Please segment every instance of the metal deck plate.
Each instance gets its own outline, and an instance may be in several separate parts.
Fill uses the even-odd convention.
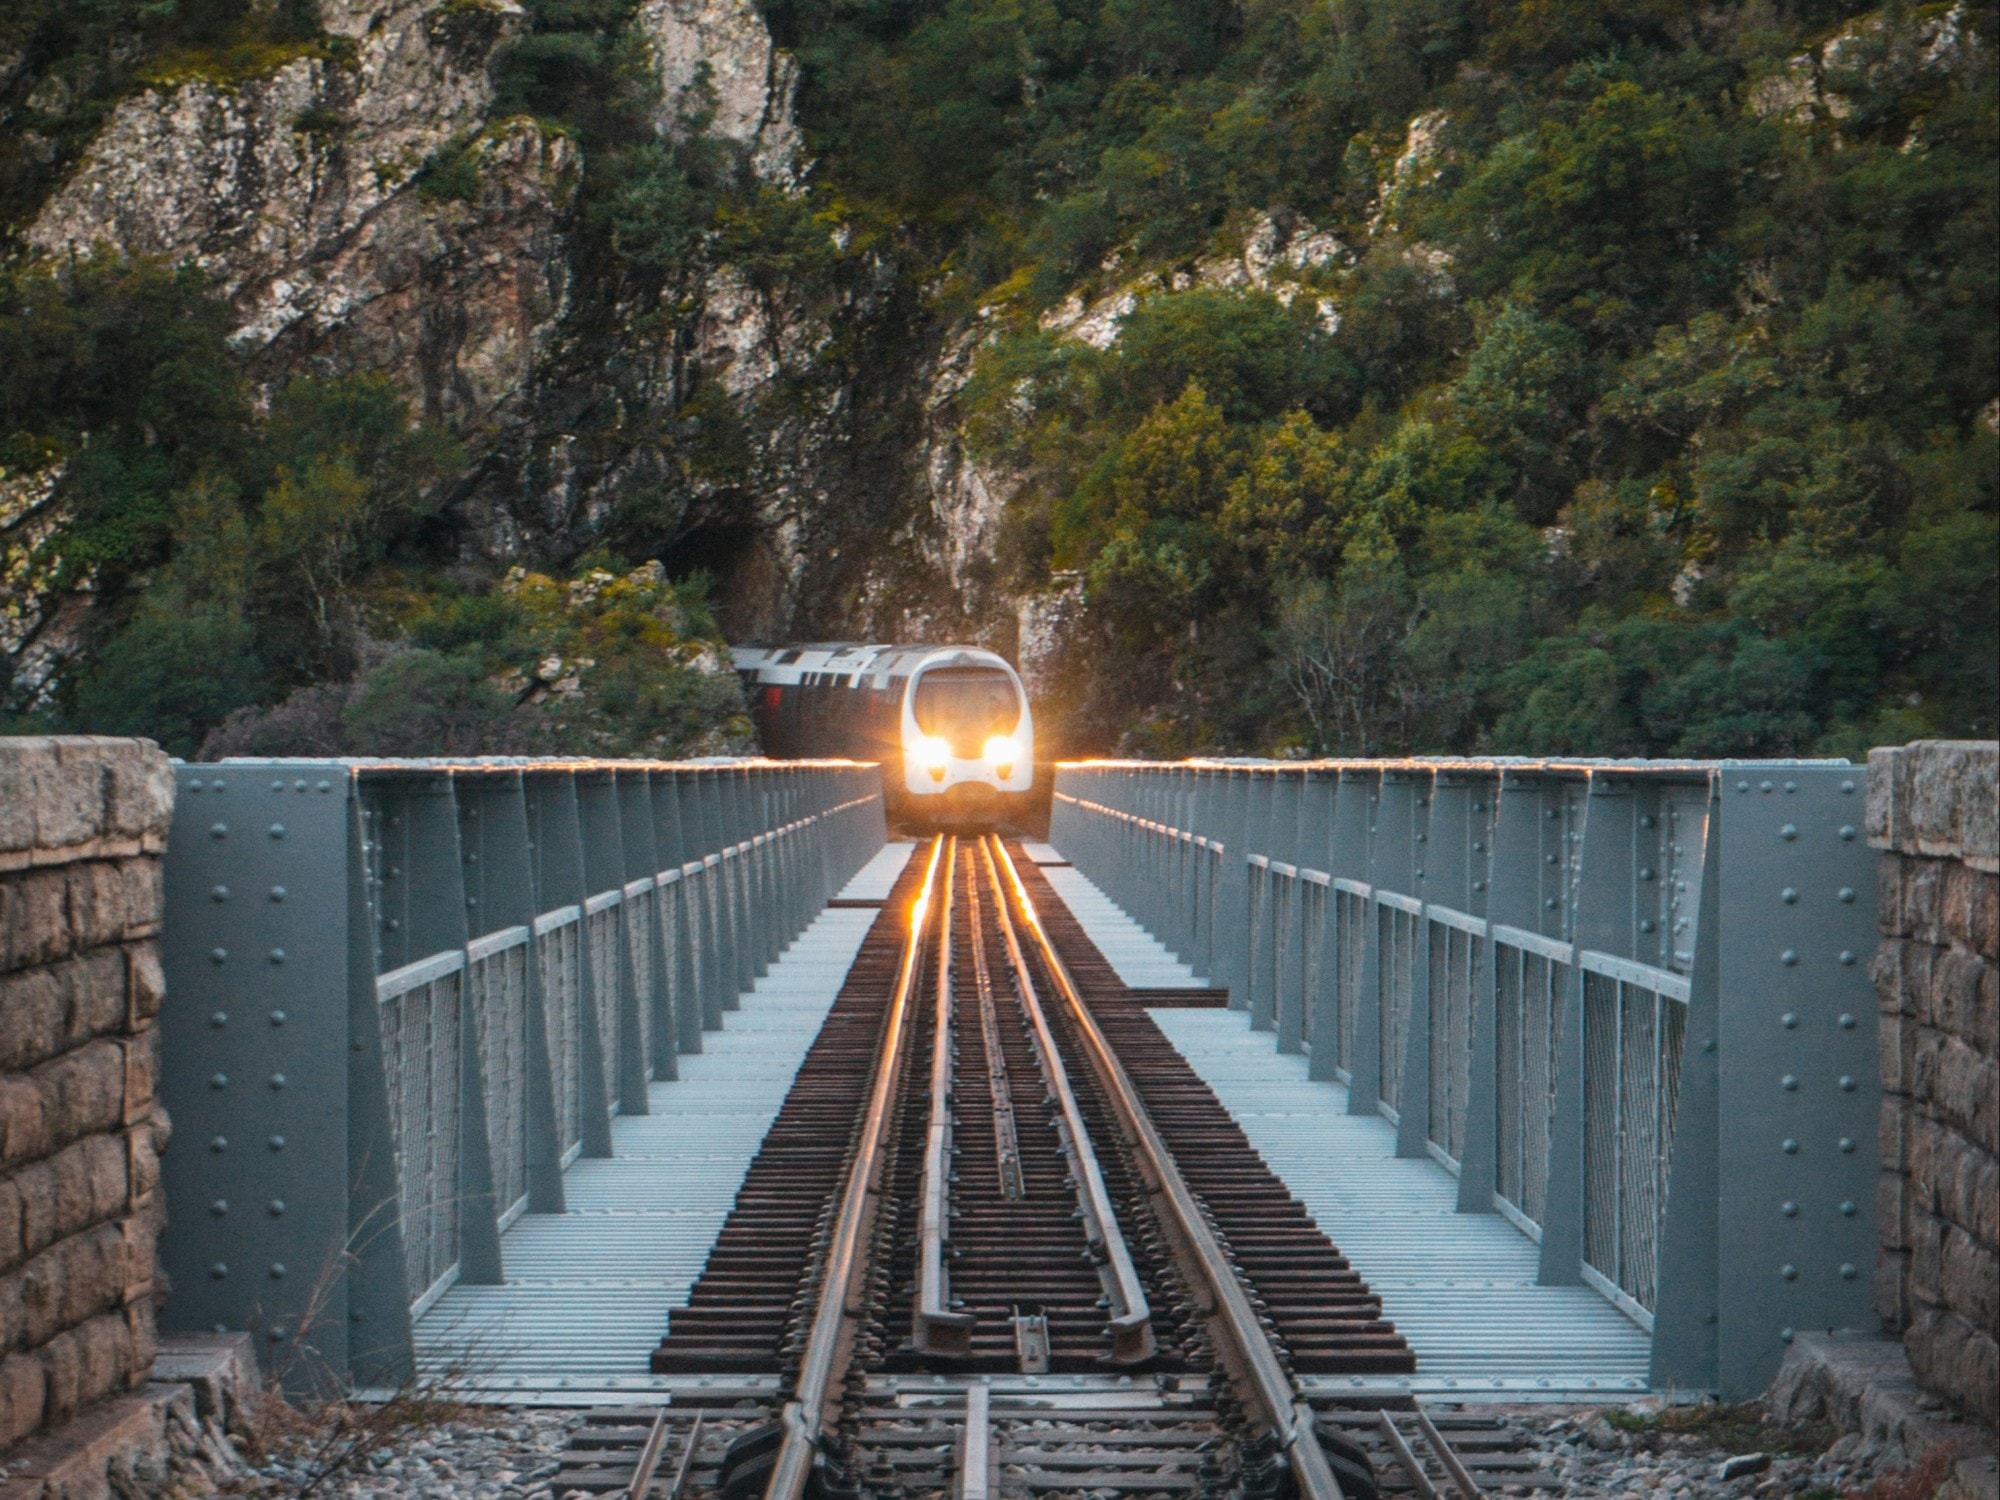
[[[576,1161],[564,1176],[565,1214],[523,1215],[501,1239],[505,1285],[453,1287],[418,1321],[415,1334],[421,1375],[465,1399],[513,1402],[661,1401],[713,1385],[755,1387],[753,1377],[655,1376],[648,1359],[702,1270],[741,1184],[877,913],[865,908],[831,908],[823,912],[704,1040],[704,1051],[680,1058],[681,1078],[648,1087],[650,1114],[612,1120],[613,1158]],[[892,843],[857,873],[840,895],[848,899],[884,898],[914,846]]]
[[[1379,1115],[1348,1115],[1348,1091],[1338,1083],[1308,1081],[1305,1057],[1278,1054],[1273,1031],[1253,1032],[1246,1010],[1164,1008],[1151,1011],[1153,1020],[1243,1128],[1252,1145],[1383,1300],[1384,1309],[1418,1354],[1418,1374],[1404,1377],[1310,1377],[1303,1383],[1313,1392],[1423,1394],[1465,1400],[1605,1400],[1647,1390],[1651,1337],[1595,1292],[1583,1286],[1537,1286],[1537,1246],[1502,1216],[1456,1212],[1457,1180],[1431,1159],[1396,1158],[1396,1128]],[[1133,987],[1188,983],[1153,976],[1191,971],[1077,871],[1053,868],[1045,873],[1115,969]]]
[[[1206,983],[1119,908],[1080,872],[1070,867],[1043,867],[1042,874],[1080,922],[1127,987],[1137,989],[1204,988]]]
[[[887,844],[852,877],[837,899],[846,900],[886,900],[916,847],[912,841],[895,841]]]

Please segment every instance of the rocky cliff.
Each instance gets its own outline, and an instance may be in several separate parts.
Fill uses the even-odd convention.
[[[492,576],[518,562],[560,562],[601,544],[714,573],[721,620],[736,633],[835,628],[876,596],[908,601],[909,569],[890,590],[870,572],[868,540],[909,527],[906,500],[919,433],[879,383],[893,368],[926,382],[923,334],[887,251],[847,254],[839,224],[809,226],[828,246],[814,281],[736,262],[714,240],[661,285],[586,263],[577,201],[586,148],[567,131],[495,107],[494,62],[526,25],[516,0],[320,0],[322,39],[238,77],[196,67],[152,79],[122,99],[20,237],[29,252],[52,262],[105,249],[201,267],[230,308],[233,341],[264,391],[298,374],[388,373],[420,416],[450,429],[470,458],[446,505],[464,562]],[[800,200],[794,69],[749,0],[643,0],[628,38],[651,69],[656,130],[665,142],[693,134],[738,160],[752,191]],[[90,579],[59,583],[46,543],[59,525],[52,468],[0,474],[0,564],[9,588],[0,641],[11,663],[13,707],[46,700],[90,615]],[[927,539],[901,551],[922,560],[941,551]]]

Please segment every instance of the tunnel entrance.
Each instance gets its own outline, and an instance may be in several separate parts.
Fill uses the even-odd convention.
[[[711,577],[710,604],[718,625],[726,639],[736,641],[780,633],[783,628],[783,575],[773,551],[759,527],[736,519],[699,523],[662,551],[660,560],[672,580],[679,583],[700,572]]]

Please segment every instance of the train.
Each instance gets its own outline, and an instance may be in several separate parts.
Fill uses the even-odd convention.
[[[969,645],[903,646],[847,643],[736,646],[732,653],[765,753],[775,758],[840,757],[880,762],[890,819],[909,829],[989,829],[1020,821],[1035,783],[1035,728],[1028,696],[1014,667],[993,651]]]

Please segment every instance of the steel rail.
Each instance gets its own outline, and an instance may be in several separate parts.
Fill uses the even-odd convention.
[[[1091,1140],[1004,900],[998,899],[1003,884],[993,858],[996,848],[1002,860],[1007,858],[996,837],[989,836],[981,842],[995,894],[996,921],[1014,969],[1020,1002],[1029,1020],[1045,1080],[1059,1110],[1089,1250],[1104,1283],[1110,1314],[1106,1329],[1112,1341],[1111,1360],[1132,1364],[1152,1356],[1156,1347],[1148,1298],[1126,1243]]]
[[[1207,1324],[1218,1353],[1259,1420],[1268,1426],[1283,1450],[1302,1500],[1344,1500],[1343,1492],[1316,1438],[1314,1413],[1297,1390],[1233,1265],[1114,1050],[1109,1045],[1060,957],[1009,854],[996,836],[986,839],[987,857],[1005,871],[1009,888],[1053,982],[1071,1014],[1079,1036],[1138,1157],[1162,1224],[1197,1283],[1190,1288]]]
[[[814,1466],[819,1438],[836,1414],[844,1377],[853,1351],[855,1326],[865,1312],[867,1265],[866,1243],[884,1188],[882,1162],[926,928],[944,843],[942,835],[934,840],[922,884],[911,906],[906,937],[876,1059],[867,1108],[842,1191],[838,1213],[819,1281],[818,1296],[794,1394],[780,1415],[783,1437],[765,1492],[765,1500],[800,1500]]]
[[[979,889],[975,881],[967,890],[967,911],[971,952],[991,1104],[997,1165],[1002,1195],[1010,1200],[1021,1200],[1027,1193],[1012,1100],[1012,1086],[999,1025],[991,976],[985,953]]]
[[[958,845],[956,836],[948,839],[943,856],[944,873],[936,949],[933,1042],[929,1086],[929,1114],[920,1201],[918,1291],[913,1312],[912,1342],[915,1349],[926,1354],[961,1357],[971,1352],[975,1315],[951,1309],[949,1265],[953,1060],[952,924]]]

